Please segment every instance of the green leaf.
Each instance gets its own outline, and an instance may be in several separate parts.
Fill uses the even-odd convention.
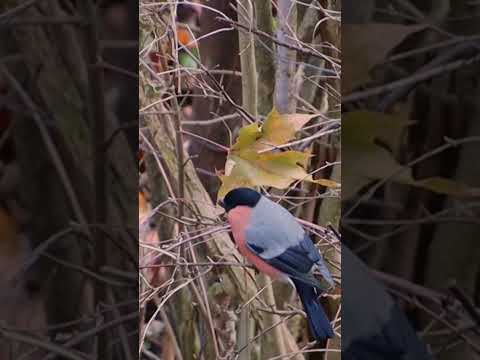
[[[247,148],[255,142],[261,136],[261,132],[258,123],[254,123],[249,125],[245,126],[240,129],[238,137],[236,143],[233,145],[232,150],[241,150]]]
[[[191,55],[186,52],[182,51],[180,51],[178,57],[179,55],[179,62],[183,67],[187,68],[196,69],[198,66],[197,62],[193,59]]]
[[[288,179],[289,184],[294,180],[310,180],[311,176],[307,174],[305,170],[310,154],[296,151],[286,151],[284,152],[275,152],[277,153],[269,152],[260,154],[256,154],[250,158],[246,158],[257,167],[270,174],[277,175]],[[271,185],[280,188],[279,186]]]

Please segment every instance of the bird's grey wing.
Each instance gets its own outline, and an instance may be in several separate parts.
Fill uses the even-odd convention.
[[[251,216],[250,224],[246,230],[246,242],[250,249],[268,263],[288,275],[323,290],[333,287],[333,280],[318,251],[311,240],[297,220],[289,211],[263,196],[253,210]],[[320,281],[313,276],[312,270],[318,270],[326,281]]]
[[[334,282],[331,274],[326,265],[322,256],[319,251],[315,246],[308,234],[305,235],[300,244],[302,250],[306,253],[309,258],[314,264],[313,273],[318,272],[327,283],[330,287],[334,287]]]
[[[287,244],[288,242],[284,239],[278,239],[285,235],[279,234],[272,234],[271,227],[264,229],[260,226],[247,229],[246,234],[247,239],[246,244],[250,250],[260,257],[269,264],[284,273],[293,278],[315,287],[323,291],[330,289],[333,285],[333,280],[318,251],[312,243],[310,238],[305,234],[302,240],[296,242],[296,245],[292,245],[285,247],[275,247],[275,251],[272,251],[271,244]],[[311,269],[318,268],[325,279],[325,282],[321,281],[314,277]],[[258,240],[266,237],[270,236],[271,241],[269,242]],[[266,243],[270,245],[267,250],[262,244]]]

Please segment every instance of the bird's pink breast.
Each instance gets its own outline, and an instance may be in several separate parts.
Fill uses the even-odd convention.
[[[262,259],[249,250],[246,244],[246,236],[245,231],[250,223],[252,208],[245,206],[238,206],[231,210],[230,210],[227,216],[232,229],[232,233],[240,253],[247,258],[248,261],[252,264],[260,271],[265,273],[275,279],[283,279],[284,277],[282,273],[267,263]]]

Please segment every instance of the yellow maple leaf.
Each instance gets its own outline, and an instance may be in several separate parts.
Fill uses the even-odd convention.
[[[222,185],[218,193],[218,198],[223,198],[230,190],[240,187],[270,186],[280,189],[288,188],[294,181],[305,181],[314,182],[326,187],[338,187],[338,183],[325,179],[314,180],[306,170],[311,153],[290,150],[286,151],[279,151],[275,149],[276,146],[288,144],[289,141],[295,138],[295,134],[309,121],[319,115],[305,114],[279,114],[274,108],[267,117],[262,127],[256,123],[245,126],[240,130],[239,135],[229,154],[224,175],[219,175]]]

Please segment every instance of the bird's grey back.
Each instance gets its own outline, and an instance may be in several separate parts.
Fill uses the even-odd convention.
[[[250,225],[247,229],[247,241],[267,250],[262,253],[262,258],[269,259],[277,256],[284,252],[286,248],[297,245],[304,236],[305,232],[294,216],[283,207],[263,196],[253,209],[250,221]],[[273,241],[276,246],[270,246]]]

